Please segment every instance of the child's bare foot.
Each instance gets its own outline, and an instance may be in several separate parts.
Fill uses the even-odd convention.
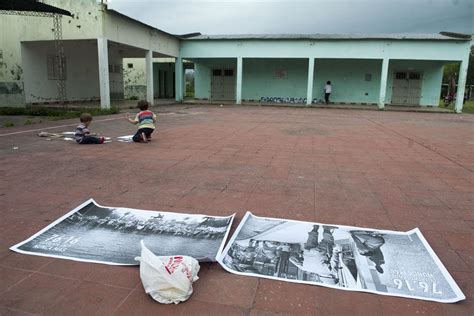
[[[148,140],[144,132],[141,133],[141,138],[144,143],[147,143],[148,141]]]

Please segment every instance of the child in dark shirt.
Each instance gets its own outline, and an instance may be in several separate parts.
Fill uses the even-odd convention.
[[[78,125],[75,131],[75,139],[78,144],[100,144],[104,143],[105,138],[102,136],[101,137],[97,137],[89,132],[88,126],[91,124],[92,120],[92,115],[88,113],[82,113],[80,117],[80,122],[82,123]]]

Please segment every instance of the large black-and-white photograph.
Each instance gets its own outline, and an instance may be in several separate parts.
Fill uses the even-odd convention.
[[[151,211],[118,207],[106,207],[98,205],[94,200],[90,199],[28,239],[9,249],[22,253],[35,255],[69,259],[79,261],[93,262],[116,265],[138,265],[134,258],[140,255],[140,241],[143,240],[149,249],[158,256],[173,255],[184,255],[193,257],[200,261],[216,261],[216,256],[221,252],[230,229],[234,215],[223,217]]]
[[[258,217],[248,211],[225,249],[218,258],[219,263],[228,271],[237,274],[275,279],[293,282],[319,285],[347,290],[367,292],[450,303],[465,299],[464,295],[418,229],[414,229],[408,232],[400,232],[286,220]]]

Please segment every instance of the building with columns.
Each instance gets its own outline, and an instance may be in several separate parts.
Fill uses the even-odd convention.
[[[141,93],[152,104],[156,98],[174,98],[178,102],[183,101],[185,92],[184,68],[194,67],[195,99],[224,101],[240,104],[244,102],[272,102],[314,104],[324,99],[323,88],[327,80],[332,82],[331,103],[375,104],[381,109],[391,105],[439,106],[444,64],[460,62],[455,112],[461,112],[472,37],[458,34],[352,35],[212,35],[176,36],[147,25],[108,8],[101,0],[49,0],[45,2],[70,11],[73,15],[62,17],[62,44],[64,48],[64,60],[60,61],[56,53],[54,35],[50,19],[44,17],[0,15],[0,106],[45,104],[63,101],[72,102],[92,101],[99,102],[102,108],[108,108],[116,100],[122,100],[130,88],[128,75],[135,64],[142,64]],[[57,87],[59,79],[64,80],[66,100],[60,100]],[[60,62],[64,69],[63,78],[58,78],[58,69]],[[155,58],[166,58],[167,63],[157,63]]]
[[[390,104],[401,105],[439,106],[440,96],[444,64],[461,61],[459,74],[457,111],[461,111],[471,43],[469,37],[436,34],[424,35],[315,35],[262,35],[198,36],[182,40],[178,63],[183,59],[194,61],[195,67],[195,97],[205,99],[225,99],[234,100],[238,104],[247,101],[277,100],[303,102],[308,105],[324,99],[323,87],[327,81],[331,81],[332,87],[331,101],[335,103],[375,104],[381,109]]]
[[[59,59],[57,53],[53,23],[51,18],[46,17],[0,14],[0,106],[16,106],[54,103],[63,101],[72,102],[99,101],[102,108],[109,108],[113,100],[122,100],[124,96],[123,58],[140,58],[145,60],[146,99],[152,103],[155,94],[153,80],[153,58],[178,58],[180,41],[178,37],[142,23],[116,11],[108,9],[106,4],[96,0],[51,0],[43,2],[69,11],[72,16],[62,16],[62,43],[64,54],[62,64],[64,68],[63,77],[59,78]],[[57,88],[60,79],[64,79],[66,100],[61,100]]]

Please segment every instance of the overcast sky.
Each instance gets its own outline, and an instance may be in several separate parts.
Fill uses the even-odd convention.
[[[113,9],[167,32],[175,34],[198,32],[205,34],[255,34],[362,33],[437,33],[441,31],[449,31],[473,34],[473,0],[256,0],[232,1],[226,0],[109,0],[109,8]]]

